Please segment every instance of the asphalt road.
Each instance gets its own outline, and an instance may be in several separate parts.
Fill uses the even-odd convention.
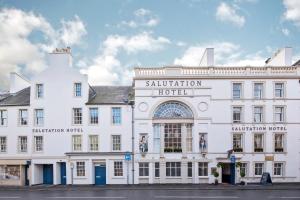
[[[215,199],[243,199],[247,200],[272,199],[300,199],[300,189],[286,190],[202,190],[192,189],[194,190],[179,189],[175,190],[171,189],[160,190],[150,189],[143,189],[133,190],[135,189],[121,190],[116,188],[114,189],[94,189],[96,188],[82,190],[78,189],[67,190],[59,189],[53,189],[46,189],[10,190],[0,190],[0,199],[10,200],[8,199],[41,200],[76,200],[80,199],[84,200],[95,199],[113,199],[148,200],[152,199],[156,200],[166,200],[170,199],[174,200],[179,199],[199,199],[203,200],[208,199],[210,200]]]

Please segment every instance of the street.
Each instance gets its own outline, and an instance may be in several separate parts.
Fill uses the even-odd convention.
[[[37,188],[33,187],[13,189],[9,189],[1,188],[0,193],[0,199],[44,200],[59,199],[68,199],[72,200],[83,199],[119,199],[142,200],[159,199],[163,200],[174,199],[244,199],[254,200],[265,199],[300,199],[300,192],[299,187],[280,189],[280,187],[272,188],[260,186],[256,189],[252,187],[248,189],[238,187],[220,188],[215,189],[209,188],[198,188],[194,187],[190,188],[177,186],[173,188],[171,186],[164,188],[166,186],[158,187],[151,187],[146,186],[142,187],[132,187],[128,186],[128,188],[124,187],[119,188],[117,187],[105,187],[86,186],[82,187],[39,187]]]

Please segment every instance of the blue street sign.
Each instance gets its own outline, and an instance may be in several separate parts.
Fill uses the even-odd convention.
[[[130,152],[126,152],[125,155],[125,159],[126,161],[130,161],[131,159],[131,153]]]
[[[231,155],[230,159],[231,163],[235,163],[236,161],[236,157],[233,155]]]

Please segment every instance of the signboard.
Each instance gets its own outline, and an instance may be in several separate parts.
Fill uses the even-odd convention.
[[[236,161],[236,157],[233,155],[231,155],[230,159],[231,163],[235,163]]]
[[[274,161],[274,156],[265,156],[265,161]]]
[[[264,126],[259,126],[255,125],[251,126],[238,126],[234,125],[236,126],[232,126],[232,131],[235,132],[239,132],[243,131],[241,132],[250,131],[268,131],[266,130],[273,131],[287,131],[287,127],[285,126],[273,126],[275,125],[268,126],[262,125]]]
[[[126,152],[125,155],[125,159],[126,161],[130,161],[131,159],[131,153],[130,152]]]
[[[268,172],[264,172],[262,175],[260,182],[260,184],[264,185],[268,184],[272,184],[272,182],[270,174]]]

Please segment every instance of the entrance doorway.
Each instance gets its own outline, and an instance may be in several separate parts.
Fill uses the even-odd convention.
[[[43,184],[53,184],[53,165],[51,164],[44,164],[43,167]]]
[[[236,184],[235,183],[235,164],[233,163],[222,163],[222,183]]]
[[[61,182],[62,185],[66,185],[66,163],[65,162],[61,162],[60,164],[60,168]]]
[[[95,185],[105,185],[106,183],[106,168],[105,164],[98,164],[96,165],[95,166]]]

